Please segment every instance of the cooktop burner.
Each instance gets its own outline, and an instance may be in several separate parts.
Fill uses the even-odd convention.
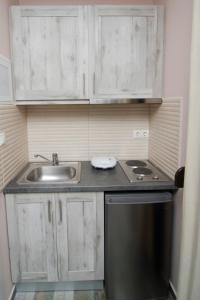
[[[147,164],[143,161],[137,160],[128,160],[127,162],[126,160],[126,165],[132,167],[145,167],[146,165]]]
[[[147,175],[151,175],[152,174],[152,170],[148,168],[143,167],[139,167],[137,168],[136,168],[132,171],[136,174],[139,175],[143,175],[143,176]]]
[[[122,161],[118,161],[124,171],[130,182],[141,182],[143,181],[148,182],[163,181],[167,181],[170,179],[152,164],[149,161],[145,160],[146,161],[140,160],[130,160],[124,161],[126,160]]]

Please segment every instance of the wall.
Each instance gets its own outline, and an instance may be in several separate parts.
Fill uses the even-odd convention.
[[[157,166],[166,173],[169,177],[173,178],[180,164],[180,159],[179,155],[180,151],[180,146],[182,123],[181,125],[182,117],[182,106],[183,98],[164,98],[162,105],[154,104],[150,105],[150,128],[149,151],[149,159]]]
[[[200,75],[200,40],[199,36],[200,30],[200,0],[194,0],[193,17],[192,42],[191,59],[191,69],[189,101],[189,114],[188,137],[187,149],[185,183],[183,207],[183,227],[182,234],[180,275],[179,284],[178,299],[185,300],[199,300],[200,296],[200,286],[199,282],[200,274],[200,204],[199,198],[200,192],[200,174],[199,170],[200,162],[200,124],[199,120],[200,112],[200,101],[199,103],[200,87],[199,81]]]
[[[183,145],[187,145],[186,144],[188,105],[189,86],[190,70],[190,54],[191,42],[192,20],[192,13],[193,1],[183,0],[158,0],[154,3],[166,6],[165,7],[165,42],[164,65],[164,97],[183,97],[183,125],[182,134],[183,136],[182,141]],[[181,156],[181,162],[184,163],[185,161],[185,151],[186,147],[182,147]]]
[[[118,159],[149,159],[169,176],[173,178],[176,171],[179,165],[179,152],[181,125],[182,103],[182,98],[165,98],[163,104],[145,105],[140,104],[132,105],[111,105],[91,106],[81,105],[77,106],[73,105],[51,106],[32,106],[27,108],[29,159],[31,161],[42,161],[41,158],[35,159],[34,154],[39,153],[47,157],[51,158],[51,153],[57,152],[60,160],[89,160],[94,156],[102,156],[106,155],[114,156]],[[133,139],[133,131],[137,129],[150,129],[150,139]]]
[[[19,1],[17,0],[0,0],[0,42],[0,54],[5,56],[9,58],[10,56],[9,38],[8,29],[9,20],[8,17],[8,10],[10,5],[15,5],[19,4]]]
[[[7,299],[11,291],[12,287],[11,279],[9,270],[10,270],[8,255],[8,247],[7,234],[6,225],[5,204],[3,196],[0,189],[0,299],[2,300]],[[0,48],[0,53],[6,57],[10,57],[9,45],[8,24],[8,8],[10,3],[5,0],[1,0],[0,3],[0,41],[1,39]],[[2,164],[2,160],[0,156],[0,184],[2,187],[3,181]]]
[[[8,299],[10,293],[12,288],[10,273],[9,253],[8,249],[7,230],[6,217],[5,200],[3,194],[1,191],[6,184],[13,178],[26,163],[28,158],[27,155],[27,142],[26,119],[25,109],[19,109],[14,106],[4,105],[0,107],[0,130],[4,131],[6,138],[6,144],[0,147],[0,297],[4,300]]]
[[[47,157],[54,152],[58,152],[59,156],[61,160],[89,160],[92,156],[99,155],[113,155],[119,159],[132,158],[146,159],[148,156],[148,139],[143,140],[137,139],[133,139],[133,130],[138,128],[149,129],[149,107],[146,105],[128,105],[86,106],[76,106],[70,105],[68,106],[29,107],[27,112],[28,128],[29,159],[32,160],[35,153],[39,153]]]
[[[17,108],[13,105],[2,105],[0,108],[0,130],[4,132],[6,137],[6,143],[0,147],[1,171],[2,175],[2,179],[0,185],[0,192],[6,184],[17,174],[22,167],[26,164],[28,155],[27,148],[27,135],[26,116],[26,112],[24,108]]]
[[[188,105],[189,84],[190,72],[190,53],[191,41],[192,19],[192,12],[193,0],[155,0],[154,3],[166,6],[165,7],[166,20],[165,33],[165,48],[164,71],[164,97],[174,97],[178,96],[183,98],[183,110],[182,133],[182,138],[180,155],[180,166],[185,164],[187,133]],[[181,226],[182,222],[182,191],[180,190],[176,195],[174,203],[174,227],[172,261],[172,269],[171,280],[176,290],[177,290],[179,269],[180,249]]]
[[[1,0],[0,3],[0,35],[1,39],[0,48],[0,53],[5,56],[8,57],[10,57],[9,41],[8,28],[8,10],[10,3],[8,0]]]
[[[19,170],[27,160],[26,134],[25,112],[23,109],[19,109],[14,106],[8,105],[2,105],[0,108],[0,130],[5,130],[7,141],[5,145],[0,147],[0,299],[4,300],[8,299],[12,289],[12,285],[10,273],[10,267],[7,234],[6,214],[5,207],[5,200],[1,191],[3,187]],[[10,57],[9,42],[9,32],[8,9],[11,4],[17,4],[17,1],[0,0],[0,54],[8,58]]]

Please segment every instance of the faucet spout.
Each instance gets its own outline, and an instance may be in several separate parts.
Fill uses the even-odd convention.
[[[40,157],[45,160],[52,164],[54,166],[59,165],[58,153],[57,155],[57,153],[53,153],[52,156],[52,162],[51,160],[47,158],[42,155],[38,154],[34,154],[35,159],[36,158]]]
[[[51,162],[52,161],[47,158],[39,154],[34,154],[34,158],[36,158],[40,157],[45,160],[51,163]]]

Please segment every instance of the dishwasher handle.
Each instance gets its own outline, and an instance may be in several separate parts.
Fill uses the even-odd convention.
[[[168,192],[160,192],[156,193],[148,192],[146,193],[127,193],[123,194],[121,193],[111,194],[106,194],[105,197],[105,203],[106,205],[119,204],[124,204],[122,205],[129,204],[145,204],[162,203],[171,202],[172,200],[172,194]]]

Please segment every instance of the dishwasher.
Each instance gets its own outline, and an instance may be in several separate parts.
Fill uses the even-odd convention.
[[[142,300],[167,299],[169,295],[169,284],[172,223],[172,194],[168,192],[149,192],[135,193],[105,193],[105,287],[107,300]]]

